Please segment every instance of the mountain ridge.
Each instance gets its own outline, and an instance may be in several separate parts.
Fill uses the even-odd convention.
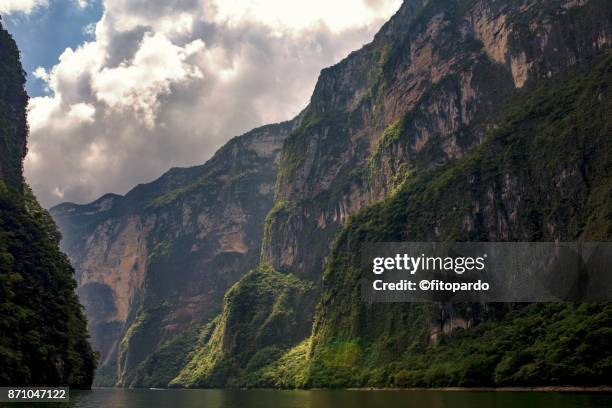
[[[78,272],[79,294],[89,314],[93,343],[101,352],[102,367],[114,371],[117,363],[126,364],[125,374],[145,360],[147,354],[141,351],[140,345],[133,349],[127,338],[140,330],[148,331],[143,336],[153,339],[149,347],[154,349],[191,324],[201,324],[220,308],[223,292],[243,274],[256,265],[259,258],[259,238],[257,233],[271,204],[275,173],[274,166],[283,139],[300,117],[295,120],[260,127],[232,139],[214,154],[205,164],[187,168],[173,168],[152,182],[139,185],[124,195],[105,195],[89,204],[79,205],[64,202],[50,210],[65,235],[61,248],[68,253]],[[192,287],[203,284],[200,271],[217,262],[225,263],[225,276],[209,279],[220,286],[205,286],[198,291]],[[162,284],[150,279],[149,274],[173,266],[175,262],[182,263],[183,279],[171,279]],[[159,323],[159,329],[149,326],[145,329],[139,324],[148,318],[172,320]],[[153,291],[166,300],[151,299]],[[168,233],[176,239],[169,241]]]

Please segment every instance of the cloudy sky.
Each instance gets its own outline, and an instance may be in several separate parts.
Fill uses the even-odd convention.
[[[48,207],[63,201],[88,202],[107,192],[124,193],[137,184],[153,180],[171,167],[201,164],[229,138],[264,124],[289,119],[306,106],[320,69],[336,62],[371,39],[380,26],[398,9],[399,0],[0,0],[0,15],[21,48],[24,67],[28,74],[30,140],[25,164],[26,176],[43,205]]]

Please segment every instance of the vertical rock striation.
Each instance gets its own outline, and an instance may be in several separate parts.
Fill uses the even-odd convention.
[[[140,385],[141,378],[135,374],[139,366],[160,347],[192,327],[203,324],[219,313],[225,291],[251,268],[257,266],[264,218],[272,205],[277,160],[283,141],[294,126],[295,121],[256,129],[227,143],[205,164],[197,167],[172,169],[154,182],[138,186],[124,196],[106,195],[87,205],[65,203],[50,209],[65,235],[62,246],[75,265],[80,296],[88,314],[94,347],[100,352],[102,368],[98,381],[105,384]]]

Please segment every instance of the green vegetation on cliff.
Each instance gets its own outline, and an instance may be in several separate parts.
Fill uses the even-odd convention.
[[[199,341],[192,354],[189,362],[171,384],[172,386],[193,387],[254,386],[261,383],[260,370],[279,359],[276,367],[280,372],[285,366],[296,378],[299,364],[294,361],[300,357],[294,354],[286,354],[289,349],[307,336],[312,322],[302,311],[310,309],[309,305],[314,299],[312,285],[293,276],[279,273],[268,266],[264,265],[246,275],[226,293],[222,314],[202,329]],[[290,328],[289,333],[285,332],[286,328]]]
[[[73,270],[66,256],[59,251],[57,233],[52,220],[46,211],[39,207],[34,197],[26,190],[26,198],[4,188],[0,195],[0,311],[0,373],[0,385],[67,385],[78,388],[90,388],[96,362],[88,341],[85,318],[75,293],[76,284],[73,277]]]
[[[518,94],[489,138],[469,155],[451,164],[408,179],[387,199],[365,208],[352,218],[339,235],[324,276],[323,291],[313,331],[309,386],[464,386],[487,385],[608,384],[612,371],[612,310],[609,305],[544,304],[527,306],[477,305],[362,304],[360,300],[359,276],[360,244],[367,241],[470,240],[501,241],[523,240],[606,240],[612,237],[612,168],[611,110],[612,57],[594,66],[552,81],[547,80]],[[346,358],[329,359],[330,354],[339,349]],[[457,322],[460,333],[446,328]]]
[[[28,186],[24,184],[21,171],[27,133],[25,114],[27,99],[24,89],[25,79],[19,61],[19,54],[12,38],[0,25],[0,386],[45,385],[49,386],[66,385],[77,388],[90,388],[97,359],[89,346],[85,318],[75,292],[76,284],[73,276],[74,272],[67,258],[59,249],[59,232],[48,212],[41,208]]]
[[[22,159],[25,154],[27,133],[26,114],[25,108],[28,98],[24,88],[25,76],[21,66],[19,51],[13,39],[8,32],[4,30],[0,21],[0,177],[7,186],[20,190],[23,184],[22,171]]]
[[[160,388],[167,387],[170,382],[177,376],[189,360],[190,355],[197,343],[198,338],[198,331],[195,327],[185,331],[158,348],[155,352],[151,354],[135,369],[126,382],[130,387],[155,387]]]
[[[236,333],[254,333],[260,328],[266,314],[259,319],[216,320],[213,334],[173,384],[185,386],[306,387],[358,387],[557,385],[606,385],[612,373],[612,308],[606,304],[545,304],[523,305],[481,304],[363,304],[360,299],[360,244],[367,241],[438,240],[605,240],[612,236],[611,224],[612,194],[610,119],[611,104],[610,89],[612,58],[608,57],[589,67],[583,67],[554,80],[545,80],[519,91],[505,108],[499,121],[483,144],[460,159],[441,166],[397,176],[402,180],[383,201],[366,207],[350,218],[339,234],[327,264],[312,335],[288,349],[277,345],[291,331],[283,327],[274,341],[264,346],[236,348],[233,341],[222,341]],[[234,286],[249,288],[249,296],[227,295],[224,314],[233,309],[260,310],[258,296],[269,292],[264,284],[271,277],[284,276],[266,268]],[[292,207],[279,201],[270,218]],[[247,349],[246,358],[235,358]],[[185,381],[190,376],[204,381]]]

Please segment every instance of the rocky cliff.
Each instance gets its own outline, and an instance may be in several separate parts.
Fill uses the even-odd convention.
[[[309,358],[311,385],[348,385],[445,386],[575,384],[607,384],[612,368],[609,351],[603,345],[612,339],[612,309],[609,305],[539,304],[535,305],[469,304],[366,304],[360,301],[360,245],[368,241],[594,241],[608,241],[612,235],[611,157],[609,152],[612,147],[610,111],[612,107],[609,87],[612,80],[612,55],[593,60],[594,66],[580,67],[552,80],[545,80],[515,95],[497,126],[479,147],[457,162],[406,179],[391,195],[357,213],[339,235],[325,272],[323,289],[313,328]],[[328,355],[348,352],[348,358],[330,362]]]
[[[124,196],[106,195],[87,205],[64,203],[50,210],[65,235],[62,245],[76,267],[79,295],[88,313],[94,348],[100,352],[102,369],[97,382],[104,384],[139,385],[146,360],[165,344],[192,327],[203,324],[220,312],[224,293],[242,276],[258,264],[264,218],[272,205],[277,161],[283,141],[297,121],[259,128],[230,141],[202,166],[172,169],[154,182],[138,186]]]
[[[223,386],[351,386],[511,384],[605,382],[610,369],[606,352],[597,343],[609,344],[612,310],[606,305],[504,307],[492,305],[369,306],[359,303],[356,266],[360,243],[369,240],[569,240],[610,238],[609,151],[611,10],[609,2],[554,0],[504,2],[489,0],[429,1],[407,0],[371,42],[336,65],[322,71],[308,107],[286,127],[270,169],[263,209],[251,213],[258,218],[251,242],[262,250],[221,284],[217,283],[233,260],[219,257],[215,268],[193,276],[186,287],[177,286],[176,277],[191,269],[168,254],[181,253],[212,225],[175,222],[174,229],[158,229],[160,207],[179,215],[178,203],[193,192],[166,175],[146,189],[155,205],[137,214],[157,214],[128,218],[120,203],[150,202],[109,195],[86,207],[63,205],[52,210],[67,238],[63,245],[78,267],[83,299],[89,299],[86,276],[94,275],[114,303],[98,298],[88,309],[109,314],[104,323],[117,322],[120,344],[110,345],[106,357],[117,353],[119,385],[165,384],[190,387]],[[190,309],[179,305],[185,293],[206,301],[191,318],[177,319]],[[217,246],[233,228],[225,224],[213,224],[220,232],[210,243]],[[211,210],[204,206],[187,210],[189,217]],[[216,207],[235,206],[236,197],[230,196]],[[108,226],[96,233],[109,219],[99,213],[115,214]],[[209,259],[209,248],[198,253],[197,259]],[[247,253],[256,254],[257,248],[247,243]],[[260,263],[258,268],[242,277],[246,269]],[[234,139],[215,156],[226,154]],[[183,241],[183,230],[195,235]],[[131,369],[139,380],[128,380]],[[121,270],[129,270],[133,285]],[[127,318],[118,318],[122,306]],[[166,242],[171,252],[156,242]]]
[[[586,61],[609,48],[611,31],[608,4],[595,0],[587,2],[538,1],[520,2],[462,1],[406,1],[398,12],[382,29],[371,43],[336,65],[322,71],[301,127],[288,138],[281,157],[276,202],[292,211],[278,211],[271,220],[263,251],[264,258],[276,268],[310,276],[320,274],[334,233],[348,217],[366,204],[384,197],[404,174],[412,171],[421,172],[460,158],[480,143],[498,121],[505,102],[514,92],[539,79],[554,76],[572,66]]]
[[[23,178],[22,162],[26,152],[27,134],[26,115],[27,95],[24,88],[25,76],[20,63],[19,52],[12,38],[0,23],[0,316],[0,386],[46,385],[51,386],[68,385],[74,388],[90,388],[96,361],[88,341],[85,318],[75,292],[74,271],[65,256],[59,250],[59,233],[51,217],[38,203]]]
[[[315,284],[319,303],[311,311],[284,309],[285,314],[316,315],[311,336],[289,348],[282,342],[242,357],[242,365],[221,348],[212,364],[196,365],[203,355],[197,353],[173,384],[182,386],[231,385],[291,387],[522,384],[588,381],[595,384],[605,380],[608,368],[600,359],[572,353],[549,338],[538,337],[514,342],[514,348],[492,354],[484,341],[469,351],[462,342],[438,351],[443,357],[428,372],[427,368],[437,353],[424,351],[458,330],[470,331],[469,341],[487,336],[484,322],[495,326],[489,340],[535,321],[545,325],[567,319],[549,330],[589,349],[599,349],[573,332],[564,331],[576,321],[609,339],[610,310],[527,309],[515,319],[511,308],[492,305],[401,306],[365,305],[360,302],[358,279],[359,243],[369,240],[507,240],[608,239],[610,232],[606,216],[610,203],[606,158],[609,151],[609,96],[606,90],[610,79],[607,59],[612,33],[609,4],[602,1],[575,2],[407,1],[370,43],[331,68],[323,70],[300,126],[285,140],[278,172],[275,204],[266,221],[261,264]],[[544,362],[533,357],[547,345],[560,354],[571,354],[553,378],[549,373],[554,357]],[[253,323],[245,319],[230,326],[221,326],[196,350],[211,350],[215,340]],[[529,375],[510,377],[511,369],[533,370]],[[591,363],[600,366],[582,377],[577,373]],[[571,122],[577,131],[557,139]],[[453,358],[457,364],[455,372],[442,366]],[[559,144],[567,149],[553,157],[550,153]],[[294,332],[280,328],[279,340]],[[523,349],[531,358],[518,358]],[[601,156],[591,154],[599,144]]]
[[[2,121],[0,125],[1,136],[0,151],[0,177],[6,186],[19,191],[23,189],[22,163],[26,152],[27,134],[26,114],[25,107],[27,103],[27,95],[24,89],[24,76],[21,66],[19,52],[10,34],[3,29],[0,38],[0,48],[2,55],[0,62],[0,73],[2,80],[0,89]]]

